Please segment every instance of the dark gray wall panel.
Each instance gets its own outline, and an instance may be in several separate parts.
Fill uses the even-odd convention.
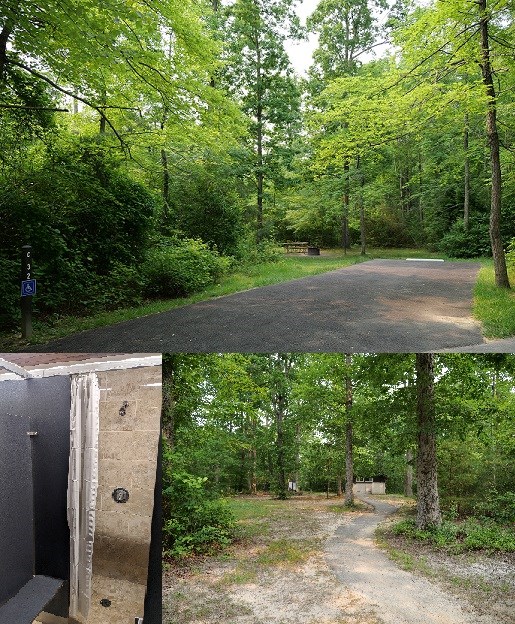
[[[37,574],[63,579],[69,579],[69,529],[67,521],[67,495],[70,437],[69,427],[70,409],[70,379],[66,376],[43,379],[35,379],[27,380],[28,393],[31,412],[31,422],[38,435],[33,441],[34,506],[35,512],[35,569]]]
[[[31,551],[32,563],[30,576],[34,573],[62,579],[69,579],[69,530],[66,517],[69,444],[70,377],[63,376],[38,379],[0,382],[0,414],[16,414],[24,420],[24,442],[29,445],[28,452],[32,443],[32,462],[33,466],[31,483],[26,487],[23,512],[16,516],[16,525],[5,531],[0,523],[0,553],[4,554],[2,540],[16,540],[18,547],[26,540],[32,544]],[[4,506],[2,497],[13,497],[12,486],[7,486],[19,471],[28,481],[30,474],[30,461],[28,465],[29,477],[25,474],[25,469],[21,467],[27,464],[19,453],[9,461],[2,459],[4,453],[0,453],[0,514]],[[30,523],[35,535],[29,540],[20,536],[27,533],[19,527],[28,515],[27,507],[30,503]],[[12,446],[14,433],[11,420],[6,417],[0,423],[0,434],[6,431]],[[27,433],[29,429],[38,433],[31,443]],[[66,615],[63,608],[56,615]],[[26,547],[22,555],[27,556]],[[4,577],[0,570],[0,580]]]
[[[0,604],[4,603],[26,583],[31,579],[34,573],[34,543],[33,520],[32,478],[30,439],[27,433],[30,429],[29,416],[10,412],[2,405],[0,388]]]

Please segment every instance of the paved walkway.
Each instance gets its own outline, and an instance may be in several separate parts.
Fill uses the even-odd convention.
[[[436,351],[481,344],[483,340],[478,324],[471,317],[472,290],[479,267],[477,263],[412,262],[404,260],[374,260],[315,276],[255,289],[174,309],[170,311],[84,332],[40,346],[36,350],[54,352],[269,352],[286,351],[309,352],[399,352]]]

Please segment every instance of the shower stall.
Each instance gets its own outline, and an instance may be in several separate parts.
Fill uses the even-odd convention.
[[[57,354],[50,363],[21,368],[22,354],[16,354],[17,363],[0,354],[0,624],[140,624],[160,624],[161,569],[159,444],[161,399],[161,360],[159,356],[77,356],[77,362],[60,362]]]

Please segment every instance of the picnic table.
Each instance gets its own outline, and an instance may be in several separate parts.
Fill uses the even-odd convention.
[[[294,252],[295,253],[307,253],[308,248],[310,243],[306,242],[285,242],[282,246],[286,249],[286,253]]]

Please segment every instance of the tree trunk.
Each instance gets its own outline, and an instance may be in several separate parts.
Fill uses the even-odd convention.
[[[284,441],[284,428],[283,430],[284,412],[285,404],[283,395],[279,394],[277,398],[276,413],[276,425],[277,435],[276,439],[277,457],[277,468],[278,490],[278,498],[283,500],[287,498],[286,468],[285,464]]]
[[[417,527],[423,529],[432,526],[439,526],[441,522],[437,481],[437,470],[435,422],[434,387],[434,354],[416,354],[417,417],[418,445],[417,472]]]
[[[359,189],[358,200],[359,204],[360,224],[360,233],[361,253],[362,257],[366,255],[366,233],[365,214],[363,194],[364,180],[364,176],[360,166],[360,158],[358,155],[356,166],[358,172],[359,178]]]
[[[211,4],[213,12],[217,13],[219,9],[219,0],[212,0]],[[214,76],[211,76],[210,81],[210,85],[213,89],[214,88],[216,87],[216,81]],[[170,56],[171,58],[171,53]]]
[[[422,197],[423,184],[422,183],[422,174],[423,170],[422,163],[422,153],[419,148],[418,157],[418,182],[419,198],[418,202],[419,218],[421,224],[425,223],[424,222],[424,213]]]
[[[5,80],[5,69],[7,62],[7,47],[10,36],[11,36],[14,25],[13,21],[11,19],[7,19],[1,32],[0,33],[0,84]]]
[[[100,108],[102,112],[100,119],[99,126],[99,133],[102,135],[106,133],[107,126],[106,122],[105,113],[105,109],[101,107],[105,107],[107,103],[107,93],[105,89],[103,89],[101,95],[100,100],[101,104]]]
[[[257,493],[257,479],[256,475],[257,459],[257,455],[256,450],[254,447],[251,451],[251,494],[256,495]]]
[[[344,164],[344,190],[343,201],[342,224],[342,241],[341,243],[345,253],[350,246],[349,241],[349,228],[348,224],[349,206],[350,182],[349,175],[350,169],[349,162],[346,160]]]
[[[351,411],[352,410],[353,396],[352,381],[349,369],[346,374],[346,472],[345,495],[344,504],[349,505],[354,504],[353,483],[353,433]],[[351,367],[352,359],[351,355],[346,354],[345,358],[347,367]]]
[[[166,150],[162,148],[161,152],[162,174],[163,175],[162,184],[163,213],[163,217],[166,222],[169,216],[170,198],[170,176],[168,162],[168,156]]]
[[[344,504],[351,505],[354,503],[353,485],[353,432],[352,423],[349,419],[346,424],[346,472],[345,495]]]
[[[243,492],[245,488],[245,484],[246,480],[248,485],[246,470],[246,454],[245,450],[241,450],[240,455],[240,469],[238,483],[239,484],[238,489],[239,492]]]
[[[257,168],[256,172],[257,194],[257,228],[256,239],[259,244],[263,238],[263,190],[264,182],[263,159],[263,115],[261,61],[261,51],[259,45],[259,41],[256,41],[256,51],[257,55],[256,72],[256,84],[257,106],[256,110],[257,130]]]
[[[340,497],[341,497],[343,493],[342,480],[342,476],[343,475],[339,474],[337,476],[337,496]]]
[[[486,121],[487,134],[490,148],[491,174],[491,200],[490,223],[490,237],[494,263],[495,278],[496,286],[504,288],[510,288],[509,280],[500,229],[501,219],[501,195],[502,179],[501,172],[499,138],[497,129],[496,110],[496,94],[494,86],[490,56],[488,27],[489,23],[489,17],[487,11],[487,0],[478,0],[480,15],[480,24],[482,59],[481,67],[483,80],[489,100]]]
[[[404,494],[409,497],[413,496],[413,464],[412,466],[413,458],[413,453],[411,449],[406,450],[406,467],[404,489]]]
[[[470,172],[468,151],[469,149],[469,123],[468,114],[466,114],[465,119],[463,140],[464,146],[464,205],[463,209],[464,223],[464,228],[467,232],[469,228],[470,202]]]
[[[75,96],[73,99],[72,106],[72,110],[73,114],[78,114],[79,110],[79,101]],[[74,91],[75,95],[78,95],[78,90],[76,90]]]

